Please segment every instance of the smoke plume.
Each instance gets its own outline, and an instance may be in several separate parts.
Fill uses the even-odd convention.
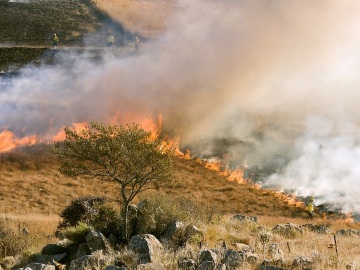
[[[359,106],[360,64],[360,3],[352,0],[337,1],[333,0],[299,0],[221,1],[181,0],[164,33],[156,38],[141,45],[139,52],[117,57],[106,51],[101,62],[94,62],[86,58],[71,57],[68,53],[62,55],[62,64],[54,66],[28,67],[18,77],[0,82],[0,126],[13,132],[19,136],[34,135],[49,136],[65,126],[84,121],[108,121],[116,115],[132,114],[156,117],[161,113],[164,123],[164,132],[178,136],[183,147],[188,147],[201,156],[226,155],[229,163],[262,169],[260,180],[304,196],[311,195],[348,211],[360,211],[357,201],[360,191],[357,187],[360,179]]]

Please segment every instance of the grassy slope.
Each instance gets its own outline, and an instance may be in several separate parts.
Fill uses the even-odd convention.
[[[57,159],[48,152],[48,147],[38,146],[29,149],[24,152],[19,150],[12,153],[2,154],[0,158],[0,177],[1,185],[0,196],[1,200],[0,212],[23,214],[29,213],[46,214],[58,214],[72,199],[87,195],[105,196],[112,200],[117,198],[116,185],[82,178],[73,179],[63,176],[58,171],[59,165]],[[298,217],[303,215],[303,210],[291,205],[277,197],[274,193],[256,189],[250,186],[227,181],[225,177],[220,175],[216,172],[208,169],[194,160],[176,159],[173,182],[150,192],[155,192],[167,194],[175,198],[181,198],[193,201],[199,204],[214,207],[224,213],[240,213],[250,215],[288,216]],[[147,195],[142,194],[139,199]]]

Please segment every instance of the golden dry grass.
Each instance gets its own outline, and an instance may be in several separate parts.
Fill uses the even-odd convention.
[[[176,9],[176,0],[159,0],[155,1],[151,0],[96,0],[97,4],[99,8],[105,11],[114,19],[118,21],[128,30],[134,33],[137,33],[144,37],[154,37],[166,29],[167,22]]]

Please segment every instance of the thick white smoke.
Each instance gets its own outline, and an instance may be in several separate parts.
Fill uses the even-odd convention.
[[[117,114],[163,115],[165,132],[180,136],[181,143],[192,148],[201,155],[228,152],[232,163],[271,168],[269,175],[261,179],[288,189],[296,190],[298,194],[319,196],[344,209],[360,211],[356,200],[360,195],[360,191],[357,187],[360,171],[359,137],[360,111],[359,107],[360,65],[360,3],[353,0],[294,0],[282,1],[278,0],[242,1],[235,0],[217,1],[185,0],[179,2],[177,12],[169,22],[166,32],[154,40],[142,45],[140,52],[121,58],[108,54],[101,63],[93,63],[87,59],[69,61],[70,55],[65,53],[62,65],[38,68],[27,68],[20,76],[0,84],[0,126],[15,132],[19,136],[34,134],[44,135],[55,134],[62,126],[84,121],[106,121]]]

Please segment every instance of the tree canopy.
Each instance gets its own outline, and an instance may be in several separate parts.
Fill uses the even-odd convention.
[[[158,138],[152,138],[151,132],[145,130],[138,125],[134,124],[118,125],[106,125],[102,123],[92,122],[90,126],[81,131],[77,131],[68,127],[65,128],[65,140],[61,142],[55,142],[51,150],[57,154],[61,162],[60,172],[69,176],[76,176],[85,175],[107,181],[112,181],[119,184],[123,207],[123,216],[126,229],[127,209],[129,204],[139,192],[152,187],[153,184],[168,180],[171,176],[173,148],[165,147],[164,142]]]

